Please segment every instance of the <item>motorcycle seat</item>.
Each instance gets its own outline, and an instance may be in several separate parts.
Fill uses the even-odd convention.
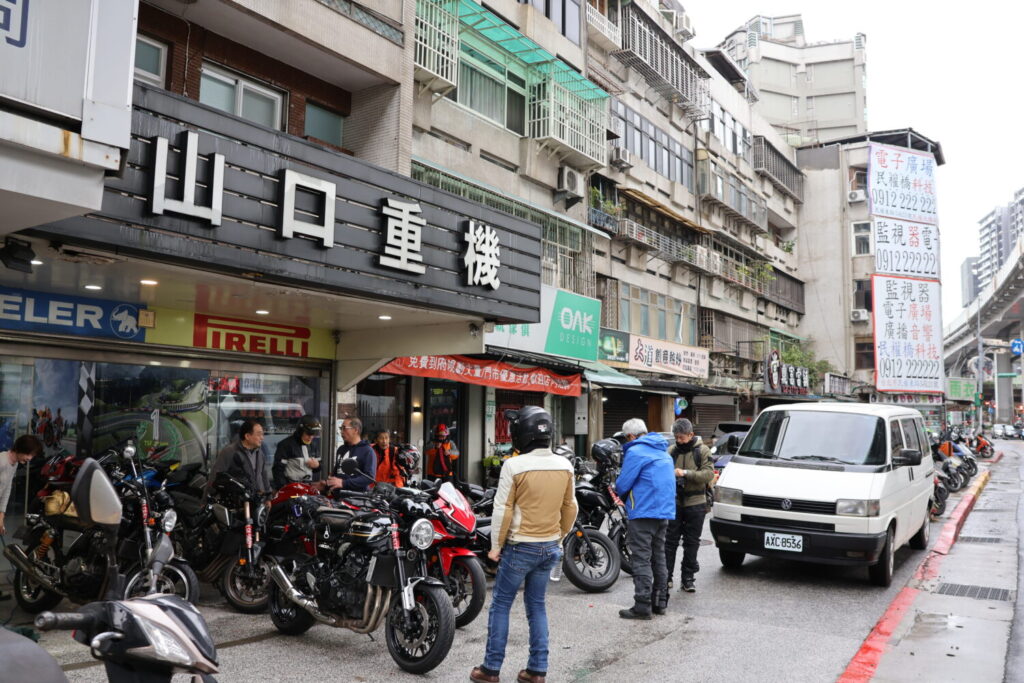
[[[342,532],[347,530],[355,514],[351,511],[331,507],[323,506],[317,509],[318,517],[319,521],[325,523],[330,527],[332,531]]]

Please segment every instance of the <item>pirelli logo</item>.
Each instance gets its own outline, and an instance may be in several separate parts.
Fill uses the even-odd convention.
[[[193,347],[231,351],[308,358],[311,330],[304,327],[261,322],[244,319],[195,313],[194,320]]]

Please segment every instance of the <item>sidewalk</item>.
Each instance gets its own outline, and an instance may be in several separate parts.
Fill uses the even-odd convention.
[[[979,463],[980,471],[957,506],[948,511],[940,533],[912,581],[901,591],[838,681],[842,683],[928,681],[969,681],[973,683],[996,683],[1003,682],[1017,596],[1019,531],[1016,511],[1021,492],[1018,447],[1001,448],[1004,456],[997,461]]]

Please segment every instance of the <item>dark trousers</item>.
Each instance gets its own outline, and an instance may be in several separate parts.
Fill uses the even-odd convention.
[[[666,591],[668,577],[665,562],[665,538],[669,520],[647,518],[629,519],[628,544],[632,561],[635,606],[646,612],[650,611],[653,591]]]
[[[705,504],[683,507],[677,504],[676,513],[676,519],[669,523],[665,541],[666,561],[667,570],[670,577],[674,573],[674,569],[677,549],[681,536],[683,540],[683,556],[681,566],[681,581],[694,581],[694,575],[700,570],[697,558],[706,510]]]

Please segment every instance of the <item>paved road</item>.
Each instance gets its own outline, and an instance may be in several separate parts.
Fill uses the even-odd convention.
[[[626,575],[607,593],[594,595],[581,593],[566,580],[550,585],[549,604],[552,640],[549,678],[554,681],[620,682],[640,677],[645,681],[835,681],[902,586],[910,579],[925,553],[904,548],[897,552],[895,579],[889,590],[869,585],[865,571],[749,557],[739,572],[724,571],[705,529],[696,594],[673,592],[668,615],[649,622],[624,622],[617,617],[617,610],[631,604],[632,586]],[[222,669],[219,681],[308,680],[311,674],[346,681],[412,681],[421,679],[399,671],[389,657],[380,631],[375,639],[319,625],[300,638],[277,635],[266,615],[243,616],[226,609],[215,590],[205,585],[201,604],[219,647]],[[486,609],[474,623],[457,632],[455,644],[446,661],[424,678],[440,681],[467,680],[469,669],[482,659],[486,628]],[[78,681],[102,681],[106,678],[84,649],[65,634],[45,633],[42,643],[68,668],[69,678]],[[514,607],[505,676],[509,681],[525,663],[528,635],[521,601]]]

